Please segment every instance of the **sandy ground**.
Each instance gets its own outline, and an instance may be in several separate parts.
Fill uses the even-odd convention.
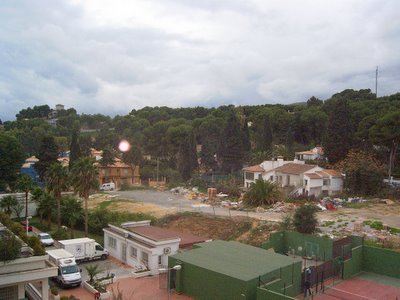
[[[191,210],[206,213],[212,213],[211,207],[200,207],[202,204],[196,208],[190,208],[190,206],[196,207],[197,202],[181,197],[182,206],[178,207],[175,205],[168,206],[167,200],[161,205],[159,203],[159,198],[168,198],[171,193],[167,192],[155,192],[150,190],[148,191],[141,191],[137,198],[121,198],[126,195],[117,196],[112,194],[99,194],[93,195],[89,201],[89,208],[96,208],[101,202],[108,201],[112,202],[106,207],[112,210],[147,213],[153,215],[157,218],[180,211]],[[382,203],[370,204],[369,207],[359,208],[339,208],[334,211],[324,211],[318,213],[318,217],[321,222],[332,220],[342,220],[352,222],[371,220],[379,220],[388,226],[400,228],[400,203],[396,202],[392,205]],[[247,216],[261,220],[280,221],[285,213],[271,212],[267,211],[263,213],[249,212]],[[216,208],[216,214],[222,216],[246,216],[245,212],[236,211],[232,210],[228,212],[228,209]],[[146,202],[141,202],[141,198],[148,193],[155,200],[157,204]],[[147,198],[145,201],[149,201]]]
[[[115,198],[111,195],[105,194],[97,194],[90,197],[88,204],[89,210],[97,207],[103,202],[108,201],[112,202],[106,207],[111,210],[123,212],[142,213],[150,214],[158,218],[176,212],[176,209],[172,208],[167,208],[156,205],[155,204],[139,202],[130,200],[120,199]]]

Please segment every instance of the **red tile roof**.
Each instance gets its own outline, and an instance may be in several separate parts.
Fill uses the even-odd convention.
[[[289,163],[274,169],[277,172],[281,172],[279,173],[298,175],[304,173],[310,170],[315,167],[316,167],[316,165],[300,164],[293,163]]]
[[[125,229],[137,234],[155,241],[162,241],[172,239],[181,238],[180,248],[190,248],[194,244],[204,242],[210,239],[204,237],[200,237],[189,233],[185,233],[179,232],[169,229],[153,226],[138,226],[136,227],[129,227],[125,228]]]
[[[256,165],[254,166],[250,166],[242,169],[245,171],[252,172],[265,172],[265,171],[260,165]]]
[[[316,175],[317,171],[316,173],[305,173],[304,175],[310,178],[311,179],[321,179],[321,175],[320,177],[317,173]]]
[[[341,171],[340,173],[338,170],[330,169],[327,169],[323,170],[323,171],[333,177],[342,177]]]

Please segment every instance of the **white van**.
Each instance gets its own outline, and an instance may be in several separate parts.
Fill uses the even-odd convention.
[[[100,190],[103,191],[111,191],[115,189],[115,184],[112,182],[108,183],[105,183],[100,186]]]

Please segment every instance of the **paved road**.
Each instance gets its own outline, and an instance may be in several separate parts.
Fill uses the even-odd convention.
[[[260,213],[244,211],[230,210],[226,208],[218,207],[213,207],[198,200],[188,200],[183,195],[167,191],[162,192],[151,190],[139,190],[137,191],[121,191],[109,192],[110,194],[114,194],[118,198],[129,199],[146,203],[149,203],[170,209],[175,209],[178,211],[185,211],[200,212],[209,214],[213,214],[221,216],[242,216],[255,218],[264,220],[277,221],[281,221],[283,215],[279,213],[268,212]]]

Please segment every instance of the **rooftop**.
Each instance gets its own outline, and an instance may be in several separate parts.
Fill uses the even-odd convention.
[[[244,244],[234,241],[221,241],[219,240],[206,243],[199,244],[199,248],[173,255],[172,257],[187,263],[235,278],[240,280],[247,281],[257,278],[261,275],[269,273],[282,267],[288,266],[295,262],[301,262],[301,258],[294,258],[275,253],[272,251]]]
[[[259,165],[254,165],[256,166],[251,166],[244,168],[243,169],[243,170],[251,172],[265,172],[265,170]]]
[[[276,172],[281,172],[281,173],[298,175],[306,172],[316,167],[316,165],[300,164],[293,163],[289,163],[275,169]]]

